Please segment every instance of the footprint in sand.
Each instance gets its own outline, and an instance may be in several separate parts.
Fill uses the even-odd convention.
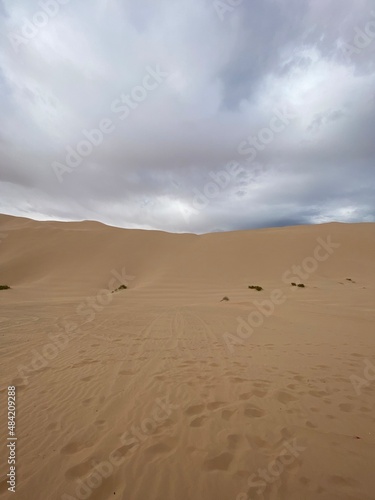
[[[229,421],[230,419],[237,410],[235,409],[233,410],[225,409],[221,411],[221,416],[224,420]]]
[[[307,486],[311,481],[307,477],[303,476],[302,475],[299,479],[299,482],[304,485]]]
[[[93,467],[92,464],[92,458],[91,458],[68,469],[65,473],[65,478],[68,480],[73,480],[82,479],[89,475],[91,472]]]
[[[76,441],[72,441],[63,447],[60,451],[61,454],[66,455],[70,455],[75,454],[87,448],[92,447],[95,443],[98,437],[98,433],[97,429],[93,428],[91,430],[86,432],[86,434],[83,433],[80,437],[80,439]]]
[[[287,387],[289,389],[294,390],[298,388],[299,386],[295,384],[288,384]]]
[[[202,426],[204,421],[208,419],[207,418],[206,416],[199,416],[201,417],[197,417],[192,420],[189,425],[191,426],[189,427],[200,427]]]
[[[314,424],[310,421],[306,421],[305,426],[306,424],[306,427],[313,429],[317,428],[317,425]]]
[[[371,412],[371,409],[367,407],[361,407],[360,410],[361,412],[365,412],[366,413]]]
[[[106,428],[107,427],[106,420],[102,419],[101,419],[94,421],[94,425],[99,429],[102,430]]]
[[[135,448],[139,446],[139,443],[133,443],[130,445],[125,445],[121,447],[116,449],[114,453],[115,456],[120,456],[121,458],[125,456],[132,448]]]
[[[188,407],[185,411],[184,413],[189,416],[200,414],[204,409],[204,405],[202,404],[196,404],[198,405],[193,405]]]
[[[25,387],[28,385],[28,382],[26,378],[15,378],[11,383],[10,385],[15,386],[17,389]]]
[[[250,406],[244,409],[244,415],[250,418],[259,418],[265,416],[266,412],[260,408],[259,408],[255,406]]]
[[[249,433],[246,437],[246,438],[251,448],[257,450],[257,449],[269,451],[270,447],[270,443],[258,436],[250,434]]]
[[[284,391],[278,391],[276,394],[276,399],[280,402],[285,405],[289,403],[290,402],[297,401],[298,398],[291,394],[291,393]]]
[[[263,380],[261,381],[255,382],[253,383],[254,387],[258,388],[259,389],[267,389],[268,385],[269,387],[270,382],[265,380]]]
[[[241,435],[237,434],[231,434],[227,436],[228,446],[229,449],[231,450],[235,450],[238,446],[238,445],[241,441]]]
[[[169,453],[173,448],[167,444],[162,442],[163,443],[158,443],[150,446],[146,448],[145,452],[151,455],[157,455]]]
[[[92,364],[96,364],[100,362],[99,361],[91,359],[85,359],[81,361],[72,365],[71,368],[73,368],[73,369],[82,367],[86,365]]]
[[[239,399],[242,400],[248,400],[252,397],[252,393],[248,392],[249,393],[243,393],[239,395]]]
[[[354,408],[355,407],[351,404],[343,403],[338,405],[341,411],[346,412],[351,412]]]
[[[211,402],[206,405],[208,410],[215,410],[223,407],[226,404],[223,402]]]
[[[310,395],[320,399],[324,397],[325,396],[327,396],[327,392],[323,391],[314,390],[310,390],[309,393]]]
[[[82,450],[86,448],[85,444],[81,442],[72,442],[64,446],[60,451],[60,453],[64,455],[71,455],[77,453]]]
[[[168,418],[155,429],[154,434],[156,436],[160,434],[160,435],[165,433],[165,429],[168,429],[174,427],[176,424],[177,423],[173,420],[169,418]]]
[[[336,475],[331,475],[333,476],[329,476],[328,481],[335,486],[347,486],[355,488],[359,486],[360,484],[358,481],[349,477],[342,476]]]
[[[85,406],[89,406],[90,404],[94,399],[95,398],[88,398],[84,400],[82,400],[82,405]]]
[[[243,378],[239,377],[233,377],[229,380],[231,380],[231,382],[238,383],[248,382],[248,379]]]
[[[263,398],[267,395],[268,391],[266,390],[262,390],[256,389],[253,391],[253,395],[259,398]]]
[[[224,471],[228,470],[231,463],[233,459],[233,455],[232,454],[228,452],[224,452],[224,453],[210,459],[205,460],[203,465],[206,470],[209,471]]]

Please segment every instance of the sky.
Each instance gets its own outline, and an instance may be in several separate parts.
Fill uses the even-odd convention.
[[[200,233],[328,222],[375,222],[375,0],[180,0],[176,2],[164,0],[0,0],[0,213],[44,220],[95,220],[118,227]]]

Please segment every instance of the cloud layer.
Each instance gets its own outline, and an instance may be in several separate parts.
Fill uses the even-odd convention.
[[[374,130],[375,126],[375,5],[371,0],[255,0],[251,2],[228,0],[182,0],[177,2],[141,0],[137,2],[114,0],[42,0],[38,2],[0,0],[1,47],[0,52],[0,212],[36,218],[70,220],[94,219],[113,225],[182,232],[203,232],[334,221],[375,221]]]

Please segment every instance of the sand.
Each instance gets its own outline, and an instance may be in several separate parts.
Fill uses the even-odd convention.
[[[310,499],[333,500],[374,500],[375,478],[373,470],[375,455],[375,305],[375,224],[329,224],[202,235],[178,234],[113,228],[94,222],[71,223],[41,222],[0,215],[0,283],[12,288],[0,291],[0,447],[0,497],[21,500],[71,499],[182,500]],[[16,385],[16,495],[7,491],[8,458],[6,405],[8,385]],[[293,266],[303,266],[301,278],[292,271]],[[263,286],[262,292],[248,289],[249,284]],[[290,282],[305,283],[305,288],[291,286]],[[128,289],[111,293],[123,283]]]

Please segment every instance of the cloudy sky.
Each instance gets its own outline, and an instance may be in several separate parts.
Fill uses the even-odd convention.
[[[70,220],[90,219],[127,228],[160,229],[175,232],[202,232],[337,221],[348,222],[375,221],[375,0],[145,0],[0,0],[0,213],[43,219]]]

